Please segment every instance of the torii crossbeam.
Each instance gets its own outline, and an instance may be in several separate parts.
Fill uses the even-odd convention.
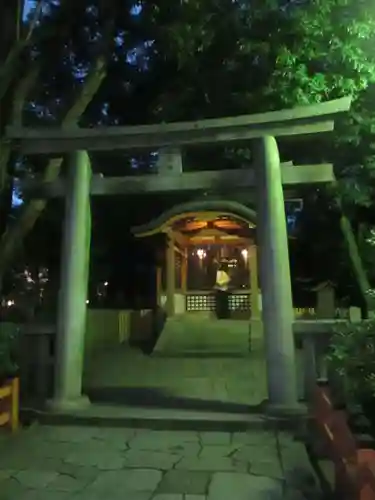
[[[85,150],[89,151],[124,150],[153,150],[168,147],[231,142],[244,142],[267,135],[280,138],[320,133],[333,130],[334,126],[333,116],[349,110],[352,98],[346,97],[340,99],[308,106],[303,106],[287,110],[268,112],[260,114],[186,122],[180,122],[164,124],[118,127],[98,127],[93,129],[72,127],[65,129],[58,128],[32,129],[20,127],[7,127],[6,136],[21,153],[28,154],[52,154]]]

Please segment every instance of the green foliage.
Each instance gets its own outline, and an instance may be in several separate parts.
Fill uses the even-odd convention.
[[[375,320],[365,322],[348,324],[343,327],[338,328],[331,339],[328,359],[330,366],[338,377],[341,385],[344,388],[345,394],[349,401],[354,401],[358,402],[375,396]]]
[[[368,224],[361,224],[358,229],[358,246],[365,266],[368,270],[368,274],[370,281],[375,283],[375,268],[374,264],[375,260],[375,229],[372,225]]]
[[[318,102],[325,99],[349,94],[356,97],[371,84],[375,82],[375,55],[372,49],[375,39],[375,13],[371,1],[357,2],[350,0],[312,0],[287,11],[293,27],[294,36],[281,46],[272,77],[271,88],[273,82],[276,88],[283,87],[284,93],[279,97],[285,102],[307,102]]]
[[[346,207],[371,207],[374,196],[375,162],[372,130],[375,126],[373,108],[375,88],[375,12],[372,0],[312,0],[308,2],[266,1],[218,2],[214,0],[189,0],[174,3],[172,9],[169,2],[143,2],[144,8],[139,18],[140,24],[150,29],[154,42],[148,49],[150,74],[155,71],[153,80],[154,98],[150,96],[151,112],[156,120],[166,121],[245,113],[253,113],[334,99],[346,95],[352,95],[354,100],[351,112],[337,121],[336,131],[330,140],[335,146],[305,148],[303,162],[334,161],[338,182],[336,194],[340,194]],[[295,147],[285,151],[286,160],[295,154]],[[243,154],[236,157],[240,166],[243,162]]]
[[[334,161],[338,180],[334,195],[340,194],[351,216],[358,217],[357,206],[372,210],[375,197],[375,144],[373,139],[375,90],[375,10],[372,0],[312,0],[299,2],[284,0],[187,0],[172,2],[165,0],[143,0],[140,15],[132,16],[131,11],[134,1],[115,0],[107,2],[75,0],[52,1],[46,1],[41,21],[36,28],[30,49],[25,56],[24,71],[36,59],[41,66],[40,78],[31,95],[24,117],[25,125],[44,125],[58,122],[72,102],[97,54],[108,20],[112,20],[113,42],[108,48],[109,69],[108,76],[80,122],[83,126],[142,123],[191,119],[259,112],[327,100],[350,94],[355,99],[351,112],[338,120],[335,133],[326,142],[287,146],[282,151],[283,159],[309,162]],[[203,148],[188,154],[188,168],[222,168],[246,166],[252,159],[248,149],[227,148],[214,154]],[[329,215],[317,196],[316,204],[310,203],[310,216],[318,221],[315,242],[330,240],[333,260],[341,261],[334,235],[329,230],[334,214],[330,206]],[[108,153],[92,155],[94,170],[109,175],[126,174],[133,170],[130,155]],[[45,167],[45,159],[34,157],[24,161],[24,170],[40,173]],[[138,163],[140,172],[150,172],[150,156],[145,154]],[[322,262],[325,248],[321,247],[316,254]],[[318,237],[324,223],[325,229],[326,238]],[[308,233],[313,227],[310,223],[304,230]],[[120,210],[118,203],[113,213]]]

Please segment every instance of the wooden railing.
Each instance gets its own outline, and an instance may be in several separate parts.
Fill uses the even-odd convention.
[[[53,395],[55,336],[56,329],[54,325],[33,324],[27,325],[15,325],[1,323],[1,327],[7,326],[18,329],[20,334],[19,350],[20,380],[21,399],[23,402],[30,401],[43,401]],[[302,386],[300,393],[304,400],[309,400],[318,380],[327,379],[329,375],[327,366],[326,357],[331,336],[336,328],[340,325],[346,325],[349,321],[342,319],[320,320],[310,319],[296,319],[293,328],[297,355],[298,377]]]
[[[375,450],[367,447],[362,447],[350,424],[347,412],[335,407],[335,401],[328,384],[317,384],[310,405],[308,435],[306,441],[306,449],[316,474],[320,479],[325,498],[336,498],[342,500],[373,500],[375,496]],[[327,459],[331,462],[332,467],[327,467]],[[333,474],[326,474],[330,468]]]
[[[43,401],[47,398],[52,396],[54,373],[54,362],[55,336],[56,328],[54,325],[38,324],[24,324],[0,323],[1,328],[17,329],[19,336],[17,359],[19,365],[20,387],[20,391],[21,401],[25,402],[32,401]]]
[[[7,426],[13,433],[17,430],[19,426],[19,379],[20,378],[16,377],[11,379],[4,384],[0,388],[0,427]]]
[[[188,291],[185,293],[186,307],[186,312],[205,311],[215,311],[216,296],[214,291]],[[229,296],[229,311],[251,311],[250,292],[246,290],[232,290]]]
[[[20,356],[20,365],[21,395],[26,399],[39,400],[43,401],[47,398],[53,396],[54,369],[56,329],[55,325],[32,324],[21,327]]]

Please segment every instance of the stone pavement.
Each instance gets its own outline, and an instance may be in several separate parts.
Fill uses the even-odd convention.
[[[123,428],[44,426],[35,425],[22,431],[17,436],[0,440],[0,500],[104,500],[211,500],[317,500],[320,496],[302,444],[293,440],[289,434],[259,430],[240,433],[179,431],[159,431]]]
[[[217,319],[214,312],[204,311],[190,311],[184,314],[177,314],[167,319],[163,329],[154,347],[154,352],[163,355],[185,355],[189,353],[197,353],[202,354],[207,353],[244,355],[249,354],[250,348],[250,328],[249,319]]]

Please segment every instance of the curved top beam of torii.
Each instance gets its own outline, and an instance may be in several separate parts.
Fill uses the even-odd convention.
[[[130,231],[137,237],[145,237],[153,235],[163,231],[174,222],[183,217],[191,216],[204,212],[219,213],[224,216],[231,216],[248,224],[252,227],[256,226],[256,212],[243,204],[234,201],[226,200],[202,200],[183,203],[174,206],[146,224],[133,227]]]
[[[116,150],[153,150],[162,148],[236,141],[241,142],[264,136],[285,137],[312,134],[328,131],[332,131],[334,126],[333,117],[338,114],[350,110],[351,97],[345,97],[340,99],[285,110],[268,112],[259,114],[186,122],[180,122],[163,124],[117,127],[97,127],[92,129],[74,128],[63,129],[50,127],[34,129],[19,127],[7,127],[6,134],[7,139],[12,143],[14,148],[25,154],[60,154],[80,150],[95,151]]]

